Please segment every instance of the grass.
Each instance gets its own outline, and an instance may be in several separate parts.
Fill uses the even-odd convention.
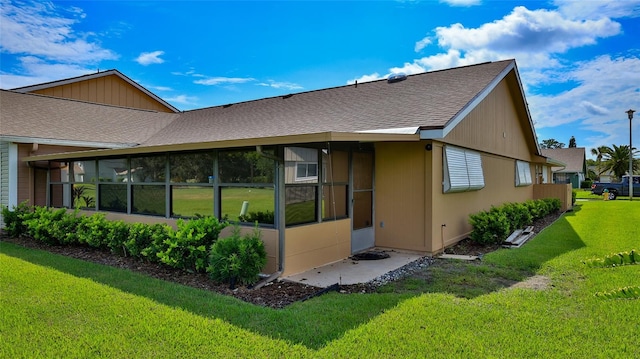
[[[640,218],[640,203],[625,201],[585,201],[519,249],[500,250],[485,256],[480,264],[455,263],[438,274],[435,267],[427,269],[423,277],[416,276],[375,294],[329,294],[279,310],[257,307],[212,293],[163,282],[129,272],[0,242],[0,357],[336,357],[340,358],[455,357],[579,358],[632,357],[637,355],[639,300],[608,300],[596,297],[595,293],[638,284],[640,264],[613,268],[591,268],[580,263],[584,259],[637,248],[640,229],[630,218]],[[506,289],[504,284],[534,274],[550,277],[551,285],[547,290]],[[493,286],[496,277],[505,283]]]

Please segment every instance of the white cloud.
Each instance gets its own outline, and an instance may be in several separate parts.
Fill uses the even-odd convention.
[[[615,58],[605,55],[592,60],[579,63],[573,68],[567,70],[567,79],[578,84],[568,90],[556,95],[540,94],[528,95],[532,115],[538,128],[553,127],[574,122],[578,122],[585,129],[602,133],[606,135],[607,139],[622,138],[621,134],[628,134],[628,122],[622,121],[627,118],[623,111],[640,103],[640,58],[634,57],[623,57]]]
[[[296,90],[300,90],[304,88],[300,85],[294,83],[288,82],[279,82],[272,80],[267,80],[269,81],[265,82],[258,83],[259,86],[263,86],[268,87],[279,89]]]
[[[552,2],[565,17],[575,19],[598,19],[603,17],[614,18],[630,17],[635,18],[640,16],[640,0],[592,0],[586,1],[564,0],[556,0]]]
[[[366,75],[364,75],[359,78],[354,79],[350,80],[347,81],[347,84],[353,84],[356,82],[361,83],[374,81],[382,79],[386,77],[387,76],[382,76],[378,73],[377,72],[372,74]]]
[[[169,102],[172,103],[177,103],[185,105],[194,105],[197,103],[198,97],[185,95],[180,95],[168,98],[164,98],[164,100]]]
[[[18,6],[8,1],[2,1],[0,8],[0,33],[2,33],[2,42],[0,42],[0,51],[5,53],[37,56],[46,60],[69,63],[96,63],[102,60],[115,59],[119,57],[110,50],[102,48],[98,41],[91,41],[92,33],[75,32],[73,26],[86,16],[81,9],[75,7],[69,8],[60,8],[48,2],[42,3],[22,3]]]
[[[432,39],[430,37],[426,37],[421,40],[415,43],[414,50],[416,52],[422,51],[421,50],[432,43]]]
[[[84,66],[74,64],[54,63],[48,63],[36,57],[31,56],[19,57],[20,65],[26,75],[3,73],[0,74],[0,88],[6,89],[10,89],[59,80],[63,78],[69,78],[89,74],[97,71],[97,68],[88,68]]]
[[[456,7],[468,7],[472,6],[479,5],[481,4],[481,0],[440,0],[441,3],[443,3]]]
[[[198,84],[212,86],[219,85],[236,84],[240,84],[255,81],[255,78],[248,78],[226,77],[209,77],[211,78],[206,78],[199,80],[194,81],[195,84]]]
[[[593,20],[576,20],[565,16],[559,11],[542,9],[531,10],[519,5],[509,14],[498,20],[484,24],[476,28],[467,28],[459,23],[444,27],[434,28],[435,36],[424,38],[416,43],[415,48],[418,52],[434,41],[445,51],[408,62],[402,66],[389,69],[393,72],[400,71],[410,74],[483,62],[513,58],[517,59],[519,66],[530,71],[534,69],[549,69],[561,66],[556,56],[573,48],[595,44],[598,39],[613,36],[622,32],[620,24],[608,18],[601,18]],[[540,82],[545,81],[544,76],[532,73],[530,77]]]
[[[153,90],[158,91],[172,91],[174,90],[170,87],[162,86],[144,86],[146,87]]]
[[[135,61],[144,66],[146,66],[152,64],[159,64],[164,63],[164,60],[159,57],[163,55],[164,55],[164,51],[154,51],[152,52],[144,52],[139,55],[135,60]]]

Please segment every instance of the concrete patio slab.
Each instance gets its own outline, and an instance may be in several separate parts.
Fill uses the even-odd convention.
[[[423,257],[423,254],[412,252],[403,252],[392,250],[386,250],[376,249],[376,251],[383,251],[389,254],[389,258],[374,260],[355,260],[348,258],[319,267],[314,268],[308,271],[281,278],[283,279],[324,288],[337,283],[341,285],[348,285],[352,284],[365,283]]]

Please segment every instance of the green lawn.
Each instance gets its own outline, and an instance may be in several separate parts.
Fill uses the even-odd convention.
[[[480,266],[465,269],[465,264],[454,264],[456,277],[441,273],[434,277],[428,290],[413,290],[425,285],[413,277],[403,282],[404,289],[385,287],[382,293],[348,295],[332,293],[279,310],[257,307],[226,297],[149,278],[133,273],[4,243],[0,246],[0,357],[125,357],[129,358],[224,357],[402,358],[406,357],[587,358],[637,357],[640,332],[640,300],[607,300],[596,297],[594,293],[640,284],[640,264],[611,268],[590,268],[580,262],[585,259],[640,248],[640,226],[632,218],[640,218],[640,201],[584,201],[520,249],[501,250],[485,256]],[[534,274],[549,278],[551,285],[546,290],[510,289],[499,286],[488,286],[480,293],[458,292],[449,283],[485,276],[520,280]]]

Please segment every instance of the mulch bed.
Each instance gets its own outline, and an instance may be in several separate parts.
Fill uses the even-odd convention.
[[[231,296],[252,304],[279,309],[296,302],[305,300],[322,293],[324,289],[300,283],[281,280],[276,280],[257,289],[242,287],[231,290],[228,284],[218,284],[212,281],[206,274],[198,273],[190,273],[157,263],[153,263],[132,257],[124,257],[114,254],[107,250],[101,250],[89,247],[77,246],[52,246],[28,237],[13,238],[0,231],[0,240],[20,245],[24,247],[38,249],[82,260],[129,270],[140,273],[159,279],[173,282],[192,287]],[[479,246],[466,239],[444,251],[451,254],[480,255],[499,249],[500,245],[490,246]],[[366,284],[358,284],[354,285],[343,285],[333,288],[341,293],[367,293],[375,291],[376,287]],[[558,218],[562,214],[554,214],[534,223],[534,232],[538,233]]]

